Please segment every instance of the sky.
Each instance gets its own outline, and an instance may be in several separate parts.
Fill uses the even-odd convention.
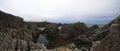
[[[20,16],[20,17],[24,18],[25,21],[33,21],[38,22],[45,21],[59,23],[59,22],[62,23],[67,23],[82,22],[90,24],[104,24],[109,22],[115,18],[119,15],[120,15],[120,0],[0,0],[0,10],[1,10],[8,13],[12,14],[16,16]]]

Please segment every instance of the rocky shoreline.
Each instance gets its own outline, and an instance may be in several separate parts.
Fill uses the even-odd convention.
[[[0,11],[0,51],[119,51],[120,47],[120,29],[120,16],[119,16],[111,22],[106,25],[102,27],[99,27],[98,25],[90,26],[92,27],[87,27],[86,24],[79,22],[71,24],[52,23],[46,21],[42,22],[28,22],[24,21],[24,19],[17,16]]]

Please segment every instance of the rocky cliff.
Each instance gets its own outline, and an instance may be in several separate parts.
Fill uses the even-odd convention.
[[[119,51],[120,49],[120,39],[119,41],[120,37],[120,16],[117,17],[117,18],[110,23],[105,26],[106,28],[107,26],[107,28],[109,31],[108,30],[109,34],[107,33],[103,33],[108,35],[102,36],[98,35],[99,37],[103,37],[100,41],[99,39],[99,43],[93,46],[91,50],[92,51]],[[102,27],[102,29],[103,29],[103,28]]]
[[[73,49],[71,45],[70,46],[68,45],[72,43],[67,44],[67,43],[64,43],[64,47],[59,47],[63,45],[61,43],[60,45],[57,49],[56,46],[57,45],[59,44],[57,43],[55,43],[54,50],[53,48],[50,50],[46,50],[48,49],[44,46],[45,45],[43,44],[48,45],[48,43],[55,42],[57,41],[55,40],[59,40],[58,37],[60,37],[60,40],[63,40],[61,38],[63,37],[59,36],[62,34],[62,31],[64,31],[64,29],[63,27],[61,31],[59,28],[61,26],[65,27],[64,26],[60,24],[57,24],[53,23],[55,24],[48,23],[44,22],[46,23],[36,23],[26,22],[21,18],[17,16],[12,15],[4,12],[0,11],[0,50],[3,51],[47,51],[62,50],[74,50],[79,51],[79,49],[77,49],[77,47]],[[85,31],[84,28],[80,27],[83,26],[85,26],[79,23],[77,23],[75,24],[70,26],[68,25],[69,28],[72,27],[72,29],[65,29],[66,31],[70,31],[68,30],[72,31],[73,28],[73,33],[71,34],[75,36],[71,37],[70,36],[72,36],[68,33],[70,32],[67,32],[68,37],[67,35],[66,38],[67,39],[70,37],[71,39],[78,35],[80,35],[82,32],[83,30],[85,33],[86,29]],[[44,27],[45,29],[42,31],[38,28],[40,27]],[[47,46],[49,48],[53,46],[54,44],[53,45]],[[78,31],[82,31],[80,32],[76,32]],[[85,27],[85,29],[88,28],[86,27]],[[73,34],[76,33],[75,35]],[[63,41],[65,42],[65,40]]]
[[[20,51],[24,50],[22,51],[28,51],[33,50],[40,49],[40,46],[36,44],[36,40],[37,40],[39,36],[41,31],[35,27],[26,23],[25,23],[23,19],[17,16],[12,15],[7,13],[5,13],[1,11],[0,12],[0,50],[3,51],[13,51],[22,50]]]
[[[91,27],[87,27],[84,23],[79,22],[71,24],[65,24],[44,22],[25,22],[22,18],[0,11],[0,51],[91,51],[119,51],[120,47],[120,40],[119,42],[120,36],[120,16],[119,16],[115,19],[106,25],[102,27],[95,25]]]

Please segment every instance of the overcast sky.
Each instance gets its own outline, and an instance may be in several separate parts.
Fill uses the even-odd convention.
[[[120,15],[120,0],[0,0],[0,10],[4,11],[5,12],[10,13],[14,15],[19,16],[23,18],[24,18],[25,21],[46,21],[46,20],[50,22],[55,22],[68,23],[79,22],[77,21],[93,24],[98,24],[107,23],[109,22],[117,16]]]

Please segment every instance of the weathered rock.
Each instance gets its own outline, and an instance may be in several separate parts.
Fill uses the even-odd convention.
[[[93,48],[93,51],[118,51],[120,49],[120,45],[119,47],[120,43],[120,39],[119,41],[120,37],[120,31],[119,33],[120,29],[120,24],[112,24],[110,29],[111,33],[105,38],[96,46]]]
[[[48,24],[45,28],[44,32],[43,30],[44,34],[46,34],[46,37],[50,40],[48,41],[52,41],[58,37],[58,31],[59,33],[58,25],[54,24]]]
[[[102,27],[97,30],[95,34],[97,35],[94,35],[93,41],[99,41],[106,37],[106,36],[110,34],[110,26],[115,23],[116,23],[120,24],[120,20],[119,22],[120,18],[120,16],[118,16],[118,17],[109,23]]]
[[[58,24],[46,22],[26,22],[21,18],[20,17],[5,13],[1,11],[0,12],[0,51],[89,51],[90,48],[92,44],[91,41],[92,43],[91,38],[94,41],[93,46],[91,49],[91,51],[119,51],[120,47],[120,40],[119,42],[120,36],[120,16],[119,16],[114,20],[108,24],[100,28],[96,25],[92,27],[88,28],[84,23],[80,23],[80,22],[73,24],[68,24],[62,25],[64,24]],[[38,29],[41,27],[45,27],[45,29]],[[47,48],[44,46],[44,44],[47,45]],[[50,49],[52,50],[50,50],[46,49],[49,48]],[[73,43],[75,44],[70,44]],[[53,49],[50,48],[55,48]],[[94,31],[94,35],[93,33]]]
[[[64,45],[69,44],[74,42],[73,39],[78,36],[81,35],[85,34],[86,32],[87,30],[88,32],[88,27],[84,24],[79,22],[77,23],[63,26],[60,30],[58,35],[59,35],[55,40],[55,41],[49,43],[47,47],[50,48],[58,47]]]
[[[14,50],[15,44],[12,44],[12,42],[13,42],[11,37],[7,34],[0,32],[0,49],[1,51],[12,50],[10,51]]]
[[[48,31],[48,34],[54,34],[58,33],[59,29],[58,31],[58,25],[54,24],[48,24],[47,26],[46,24],[45,30],[44,30],[46,34]]]
[[[0,50],[3,51],[15,51],[19,50],[24,51],[30,50],[30,48],[28,48],[29,45],[27,41],[26,40],[14,39],[8,34],[4,33],[0,33]]]
[[[68,25],[63,26],[61,30],[59,31],[59,35],[63,38],[65,39],[74,38],[79,35],[84,34],[86,34],[84,33],[88,31],[88,27],[84,24],[79,22],[74,24]]]
[[[76,45],[76,47],[80,48],[79,49],[83,47],[89,50],[90,50],[90,49],[92,45],[92,41],[91,41],[84,35],[80,35],[75,38],[73,40]]]
[[[119,41],[120,37],[120,16],[114,20],[110,27],[108,27],[110,32],[110,34],[109,34],[104,38],[102,39],[100,43],[99,43],[95,46],[93,46],[91,51],[119,51],[120,47],[120,39]]]
[[[89,30],[93,31],[99,28],[99,26],[98,25],[94,25],[90,27]]]
[[[32,25],[30,25],[24,22],[24,20],[22,18],[14,16],[15,15],[8,14],[1,11],[0,12],[0,37],[1,35],[0,40],[1,46],[0,47],[1,51],[9,51],[7,50],[12,51],[23,50],[24,51],[29,50],[27,43],[28,45],[28,41],[30,41],[34,43],[38,41],[37,40],[41,32],[41,31],[34,26]]]
[[[41,35],[40,35],[37,41],[37,43],[41,43],[46,45],[47,43],[48,45],[49,41],[45,36]]]
[[[26,22],[26,23],[37,26],[38,27],[46,27],[46,25],[50,24],[54,24],[46,21],[42,21],[44,22]]]
[[[81,51],[81,49],[76,48],[75,44],[73,43],[63,46],[57,47],[54,49],[49,50],[51,51]]]

